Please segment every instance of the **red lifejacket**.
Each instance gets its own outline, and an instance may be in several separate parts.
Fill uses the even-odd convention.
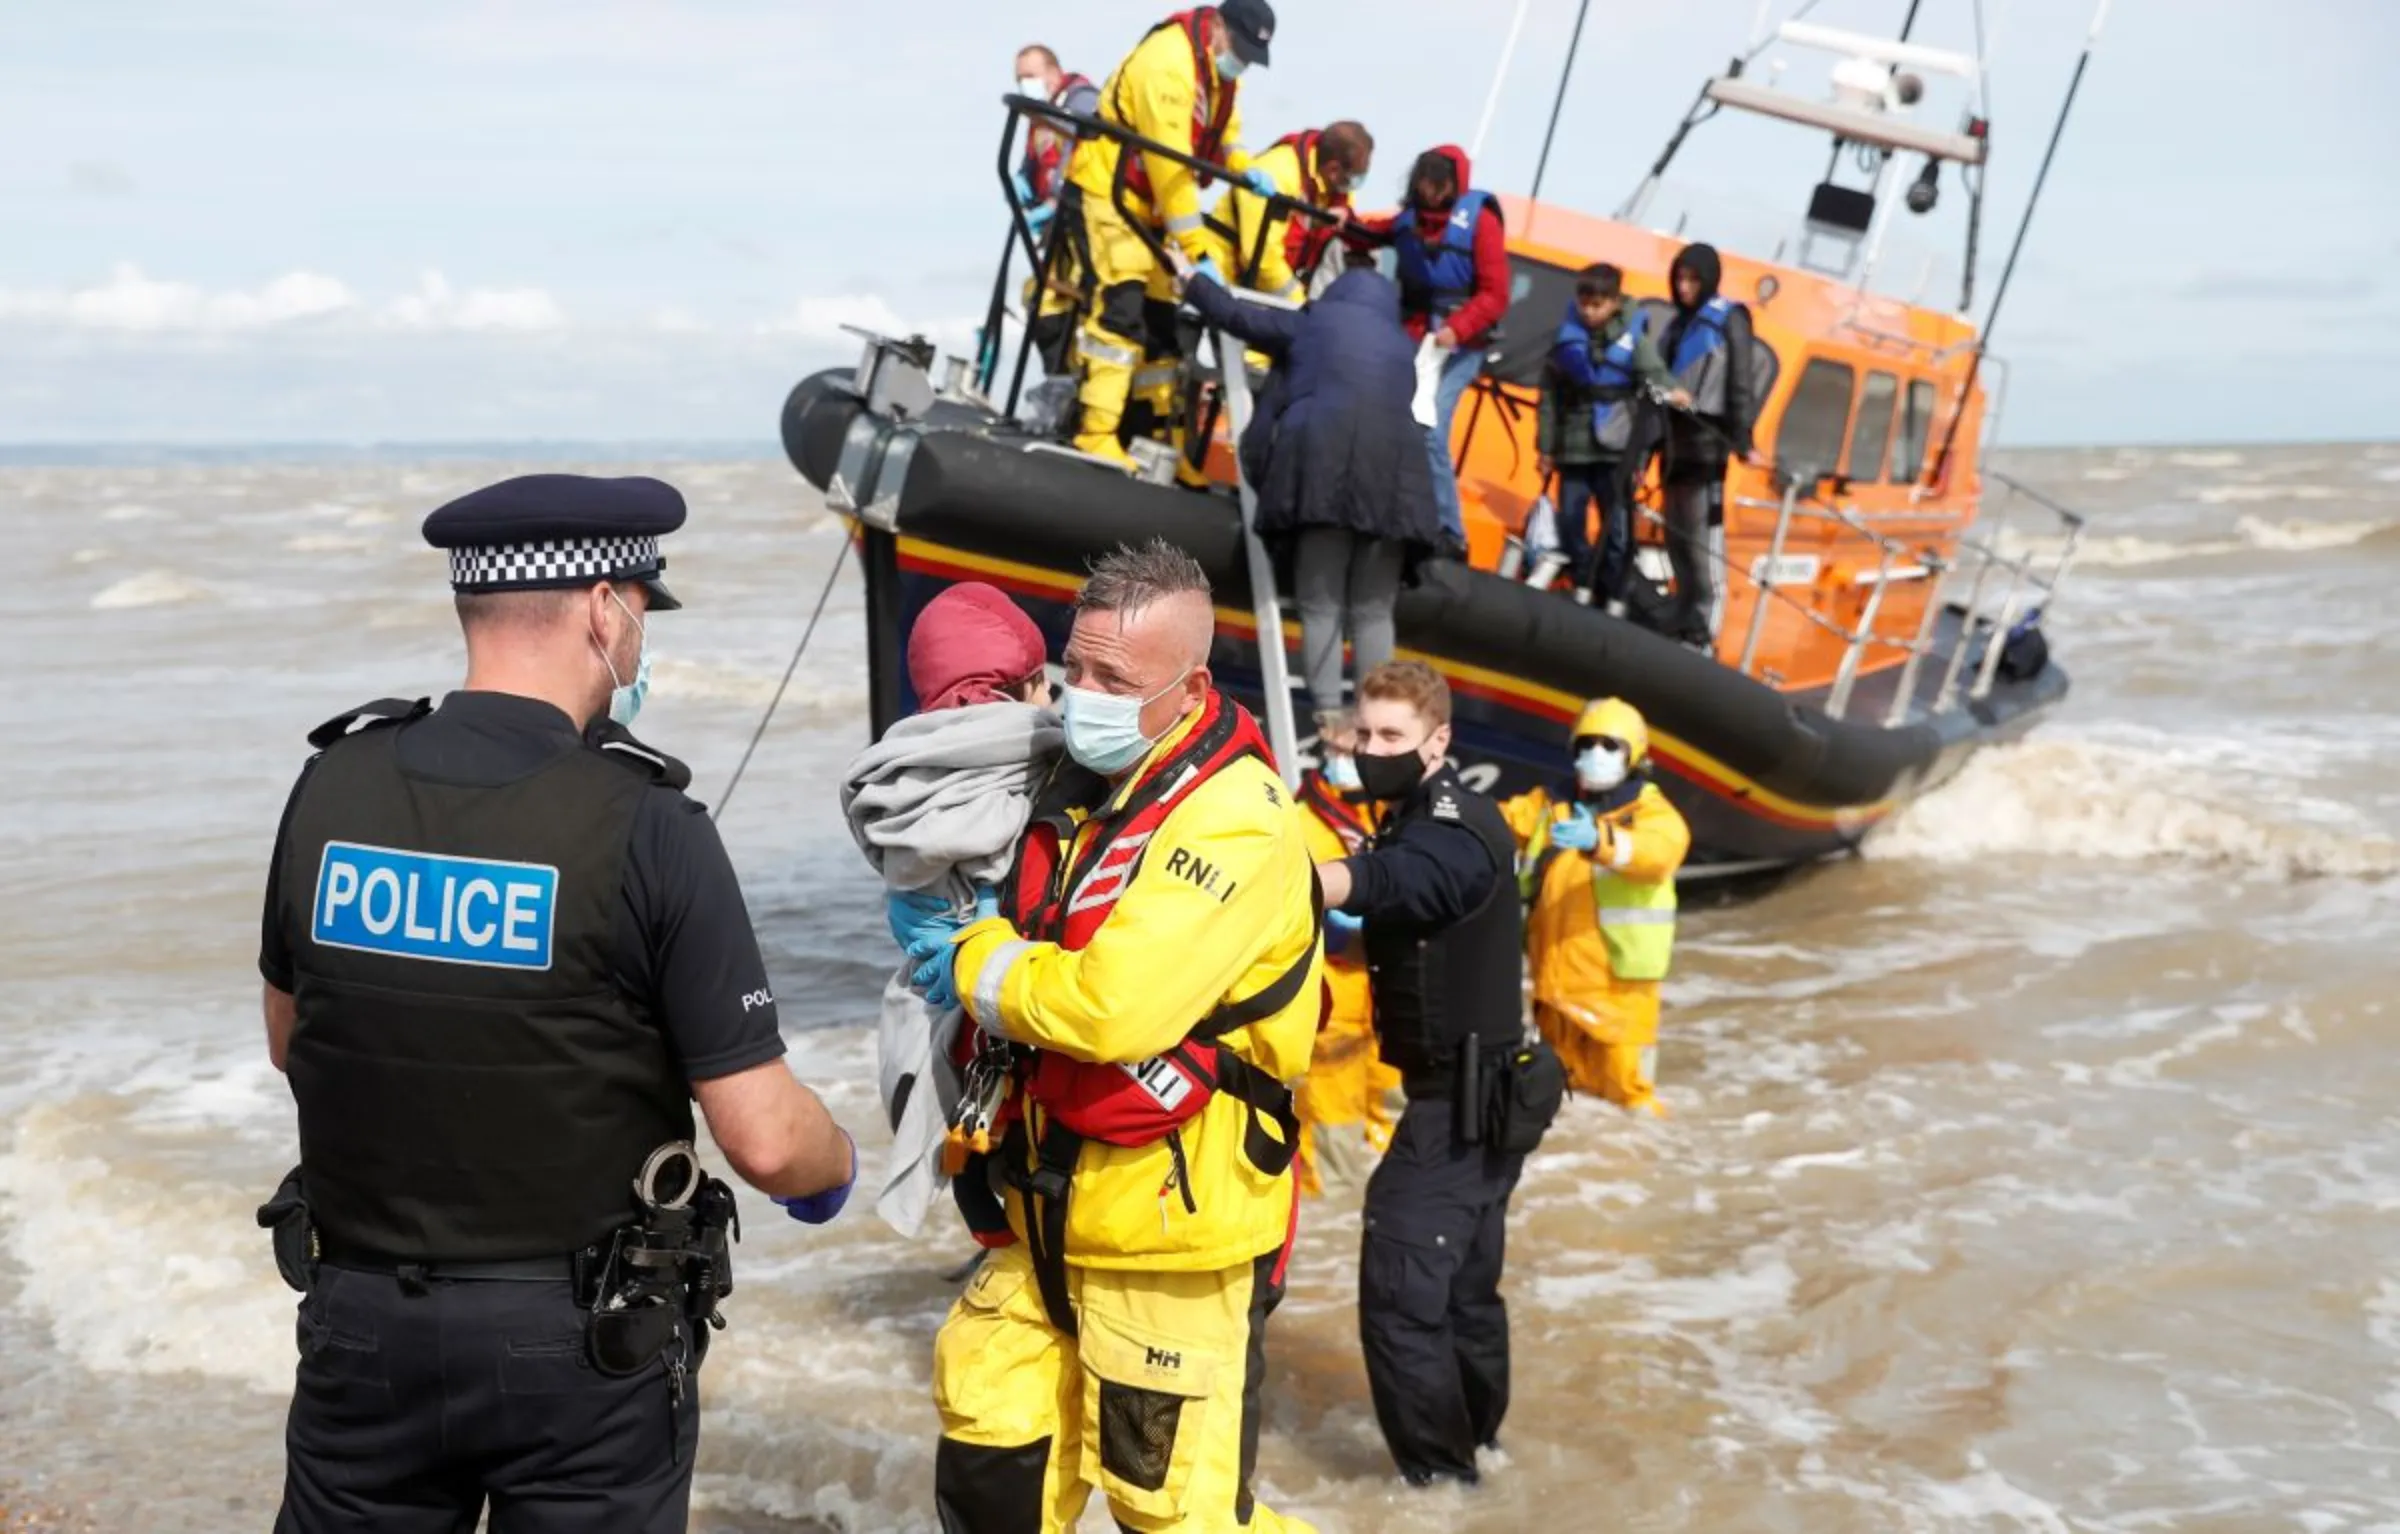
[[[1238,82],[1217,77],[1204,40],[1204,21],[1217,13],[1211,6],[1171,15],[1144,35],[1143,43],[1161,31],[1179,26],[1184,30],[1191,47],[1196,88],[1189,155],[1213,163],[1221,160],[1239,89]],[[1143,154],[1129,147],[1122,152],[1132,156],[1126,168],[1127,189],[1148,201],[1153,195]],[[1115,118],[1119,124],[1130,128],[1133,122],[1122,101],[1123,73],[1122,65],[1115,79]],[[1202,175],[1198,184],[1204,189],[1213,184],[1213,178]],[[1207,84],[1215,78],[1218,89],[1213,99]]]
[[[1300,792],[1302,804],[1317,815],[1338,837],[1347,853],[1356,853],[1372,839],[1374,829],[1362,808],[1345,797],[1328,783],[1321,773],[1312,772],[1303,781]]]
[[[1152,765],[1114,807],[1079,821],[1063,807],[1036,813],[1007,884],[1008,910],[1020,934],[1076,951],[1088,945],[1139,868],[1148,844],[1176,806],[1216,773],[1246,757],[1271,762],[1271,752],[1255,721],[1242,707],[1214,692],[1182,745]],[[1020,1077],[1024,1095],[1077,1136],[1122,1146],[1142,1146],[1162,1139],[1200,1113],[1218,1089],[1271,1099],[1255,1105],[1272,1111],[1280,1084],[1254,1081],[1255,1069],[1214,1046],[1221,1035],[1284,1010],[1305,983],[1309,962],[1307,954],[1291,971],[1256,995],[1197,1020],[1185,1041],[1153,1060],[1124,1064],[1088,1062],[1037,1049]]]
[[[1035,204],[1052,201],[1062,189],[1068,157],[1076,137],[1064,128],[1054,125],[1037,124],[1029,134],[1029,180]],[[1094,88],[1088,78],[1070,71],[1050,98],[1050,104],[1062,108],[1079,88]]]
[[[1295,216],[1287,220],[1284,234],[1286,263],[1304,283],[1311,276],[1339,227]],[[1277,146],[1295,146],[1301,179],[1300,196],[1302,201],[1331,210],[1350,206],[1349,192],[1329,193],[1316,171],[1317,146],[1322,133],[1318,130],[1305,130],[1276,140]]]

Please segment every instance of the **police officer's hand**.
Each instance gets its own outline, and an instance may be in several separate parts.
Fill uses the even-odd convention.
[[[776,1197],[772,1201],[781,1206],[792,1219],[812,1225],[822,1225],[836,1217],[845,1205],[857,1179],[858,1159],[855,1141],[845,1129],[842,1134],[848,1143],[850,1156],[848,1176],[839,1186],[808,1195],[791,1197]]]
[[[1597,821],[1588,807],[1578,804],[1569,818],[1554,823],[1550,830],[1550,842],[1561,849],[1589,853],[1596,849],[1599,838]]]

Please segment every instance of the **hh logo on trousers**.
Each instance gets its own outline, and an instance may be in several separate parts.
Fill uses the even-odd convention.
[[[311,936],[320,945],[436,962],[538,970],[550,968],[558,872],[551,866],[443,856],[343,842],[328,842],[323,855],[312,907]]]

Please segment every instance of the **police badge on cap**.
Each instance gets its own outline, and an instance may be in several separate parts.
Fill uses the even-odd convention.
[[[422,525],[427,543],[448,552],[454,592],[476,594],[588,587],[603,581],[637,583],[647,588],[651,611],[670,611],[681,606],[660,580],[665,565],[658,539],[682,527],[688,513],[681,493],[666,482],[646,477],[607,478],[557,473],[518,476],[472,492],[433,511]]]

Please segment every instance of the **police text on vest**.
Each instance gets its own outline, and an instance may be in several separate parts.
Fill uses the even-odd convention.
[[[552,866],[445,856],[335,841],[326,844],[312,907],[311,936],[320,945],[436,962],[536,970],[550,968],[558,873]]]

